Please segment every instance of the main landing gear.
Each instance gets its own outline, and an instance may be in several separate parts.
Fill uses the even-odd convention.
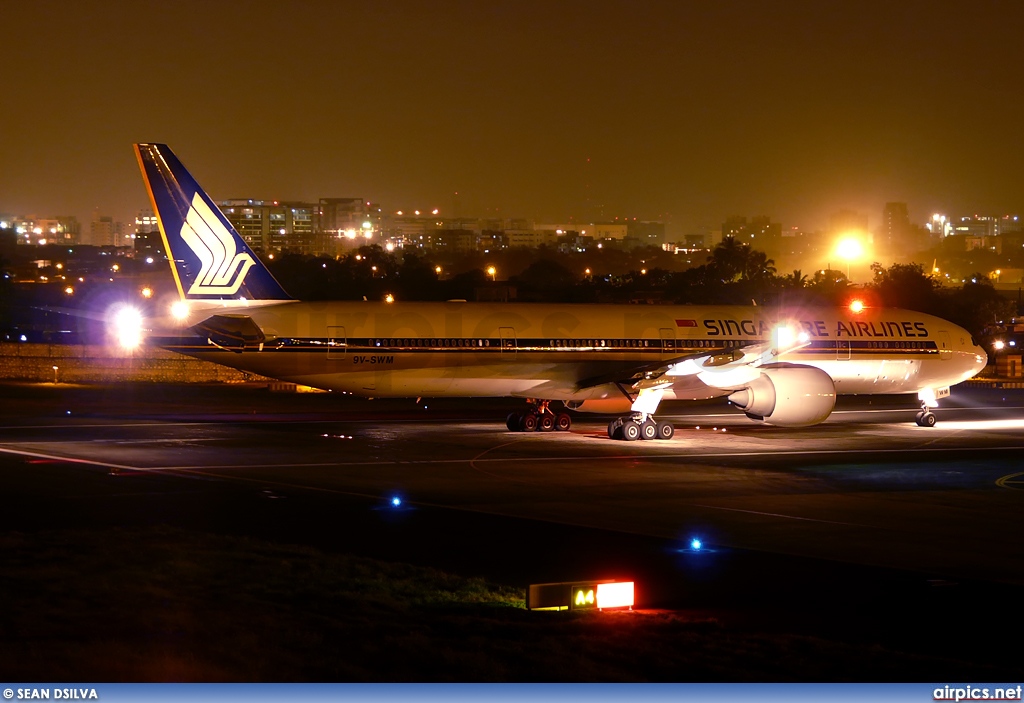
[[[922,402],[922,409],[916,414],[915,418],[916,424],[922,427],[934,427],[937,421],[936,417],[929,409],[926,403]]]
[[[671,423],[656,421],[652,415],[640,413],[635,413],[631,415],[618,418],[608,424],[608,436],[613,439],[632,441],[639,439],[671,439],[674,435],[674,427]]]
[[[568,431],[571,426],[571,416],[565,412],[556,413],[549,408],[549,401],[530,402],[534,407],[525,412],[513,412],[508,415],[506,422],[508,430],[525,432],[540,431],[544,432],[553,431]]]

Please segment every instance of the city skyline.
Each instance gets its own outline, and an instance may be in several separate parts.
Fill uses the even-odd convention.
[[[710,7],[689,3],[440,3],[342,4],[310,1],[285,10],[273,3],[90,4],[34,3],[7,8],[9,36],[0,46],[10,100],[0,119],[0,212],[37,215],[74,214],[85,224],[96,209],[128,222],[146,201],[130,149],[132,141],[167,141],[217,196],[309,201],[325,195],[364,197],[394,207],[437,207],[448,216],[517,217],[551,221],[612,220],[615,216],[665,221],[672,235],[716,229],[727,216],[766,214],[788,226],[823,230],[832,214],[844,208],[868,214],[874,227],[886,201],[907,202],[914,223],[935,212],[1003,215],[1018,210],[1015,167],[1024,144],[1014,121],[1024,70],[1013,51],[1023,9],[999,3],[725,3]]]

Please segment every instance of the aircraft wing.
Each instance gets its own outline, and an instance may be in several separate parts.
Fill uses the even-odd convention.
[[[618,387],[622,392],[635,394],[648,389],[664,389],[672,386],[689,387],[696,385],[722,389],[733,389],[745,386],[760,375],[759,366],[778,362],[782,353],[794,351],[807,345],[808,340],[781,346],[772,340],[730,349],[692,351],[665,359],[627,366],[579,380],[572,388],[559,381],[552,381],[533,387],[526,395],[537,397],[565,394],[575,394],[610,385]]]

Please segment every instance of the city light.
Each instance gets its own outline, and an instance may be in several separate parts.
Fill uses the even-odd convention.
[[[153,289],[147,286],[141,289],[140,293],[143,297],[148,299],[152,297],[153,293]]]
[[[69,286],[65,287],[64,292],[67,295],[73,295],[74,292],[74,288],[72,286]]]
[[[846,262],[847,266],[847,279],[851,278],[850,268],[852,262],[861,260],[865,254],[863,245],[860,239],[855,236],[847,236],[838,241],[835,252],[838,257]]]
[[[389,304],[394,302],[395,300],[394,295],[390,293],[387,293],[384,298],[384,301]]]
[[[489,266],[486,270],[487,274],[492,278],[492,283],[495,279],[496,273],[496,268],[493,266]]]

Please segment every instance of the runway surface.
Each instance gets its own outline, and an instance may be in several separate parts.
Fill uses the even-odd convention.
[[[917,571],[942,579],[977,579],[1024,585],[1024,464],[1024,392],[959,389],[939,412],[940,422],[934,429],[915,426],[913,399],[849,400],[823,425],[798,431],[757,425],[722,403],[670,407],[678,434],[670,441],[615,442],[606,436],[606,418],[578,414],[569,433],[515,433],[506,431],[501,418],[513,404],[476,401],[367,401],[323,395],[282,395],[251,388],[169,387],[116,389],[9,386],[0,431],[0,452],[8,483],[13,473],[50,475],[43,487],[61,501],[101,494],[131,496],[135,490],[209,492],[213,483],[289,496],[355,498],[382,504],[397,494],[408,508],[435,508],[680,541],[697,535],[709,546]]]

